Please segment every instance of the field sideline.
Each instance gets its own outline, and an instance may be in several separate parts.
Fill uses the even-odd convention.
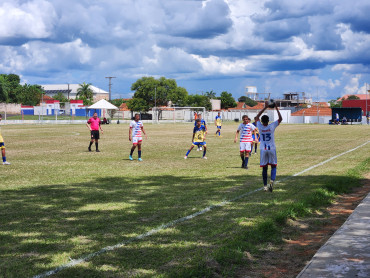
[[[1,166],[0,203],[0,277],[29,277],[40,274],[79,258],[138,236],[166,223],[195,213],[205,208],[258,189],[262,186],[261,170],[259,166],[259,155],[255,155],[250,159],[249,170],[240,169],[239,144],[232,143],[238,124],[229,122],[223,125],[222,138],[214,137],[215,126],[209,125],[207,160],[201,160],[201,153],[194,149],[187,160],[182,159],[191,143],[193,124],[146,124],[145,129],[149,138],[143,142],[143,162],[129,161],[128,156],[131,144],[128,140],[128,125],[118,124],[103,126],[104,132],[99,144],[101,153],[87,152],[89,133],[85,125],[2,125],[2,134],[5,140],[8,160],[13,165]],[[316,205],[307,201],[312,196],[318,196],[325,202],[333,197],[332,192],[341,192],[358,185],[363,173],[369,171],[370,144],[365,144],[370,138],[370,126],[280,125],[275,134],[278,150],[278,163],[277,180],[281,181],[272,194],[259,191],[188,221],[166,228],[151,236],[130,243],[116,250],[102,254],[75,266],[59,272],[52,277],[212,277],[215,273],[225,277],[236,276],[239,268],[247,268],[250,263],[243,255],[243,250],[257,254],[269,244],[279,244],[283,235],[279,231],[279,220],[285,212],[301,202],[305,213],[313,212]],[[322,166],[310,170],[297,177],[292,175],[363,144],[360,148],[336,158]],[[272,230],[266,229],[260,231],[266,238],[250,240],[248,232],[257,229],[270,221]]]

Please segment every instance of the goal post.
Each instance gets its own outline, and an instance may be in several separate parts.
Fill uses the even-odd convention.
[[[200,114],[199,113],[203,114],[203,119],[204,117],[206,112],[206,108],[204,107],[156,107],[152,109],[152,123],[159,123],[159,121],[166,122],[174,122],[172,123],[181,122],[189,122],[194,121],[194,113]]]

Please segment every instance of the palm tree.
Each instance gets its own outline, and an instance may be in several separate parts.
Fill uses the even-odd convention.
[[[84,101],[84,105],[87,105],[92,103],[93,97],[93,91],[90,87],[91,83],[87,83],[83,82],[83,83],[78,85],[80,86],[77,90],[76,98],[81,99]]]

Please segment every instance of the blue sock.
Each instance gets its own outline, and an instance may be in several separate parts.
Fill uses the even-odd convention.
[[[267,173],[268,167],[266,166],[264,167],[263,168],[262,174],[264,186],[267,186]]]
[[[220,137],[220,130],[218,133]]]
[[[206,149],[204,149],[203,154],[203,158],[206,154]]]
[[[245,167],[248,165],[249,157],[245,157],[244,164],[245,162]]]
[[[2,156],[3,162],[6,162],[6,157],[4,156],[3,158]]]
[[[187,157],[190,152],[190,150],[188,150],[186,154]]]
[[[272,166],[271,171],[271,180],[275,181],[276,177],[277,170],[276,166],[274,166],[276,167]]]
[[[141,158],[141,151],[138,151],[138,158]]]

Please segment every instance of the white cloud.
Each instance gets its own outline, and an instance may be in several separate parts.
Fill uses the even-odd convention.
[[[354,75],[356,76],[352,76],[349,80],[348,83],[344,86],[344,90],[345,94],[354,94],[358,93],[359,89],[359,80],[361,77],[361,75]]]
[[[32,80],[32,76],[40,76],[54,80],[80,78],[93,79],[111,72],[125,79],[125,84],[141,75],[163,76],[192,81],[221,78],[252,77],[256,83],[266,83],[270,77],[278,84],[273,87],[283,91],[314,91],[316,86],[325,89],[329,95],[355,90],[362,90],[360,84],[369,79],[370,57],[368,49],[370,44],[370,32],[366,26],[370,5],[367,0],[359,0],[355,3],[334,1],[252,0],[163,1],[159,0],[109,0],[105,1],[95,0],[3,0],[0,5],[0,71],[7,73],[11,72],[23,75],[25,80]],[[348,76],[357,78],[358,84]],[[244,84],[235,84],[237,88]]]
[[[49,37],[53,31],[56,18],[56,14],[52,4],[44,0],[35,0],[30,2],[21,3],[13,1],[4,1],[0,6],[0,41],[8,40],[9,42],[18,38],[24,38],[37,39]]]

